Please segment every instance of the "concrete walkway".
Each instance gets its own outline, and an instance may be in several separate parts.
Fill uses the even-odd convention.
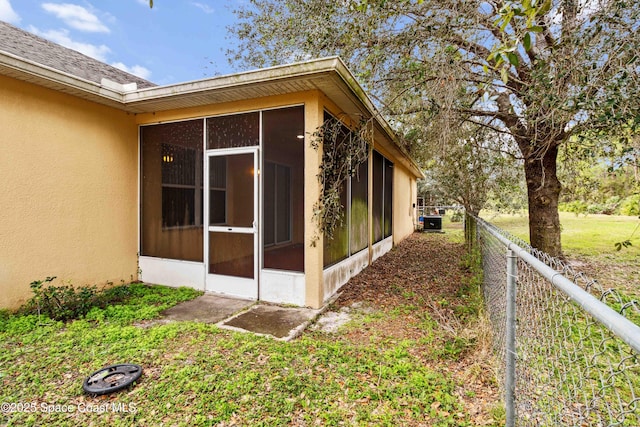
[[[163,312],[162,321],[193,321],[216,324],[222,328],[245,332],[252,332],[257,334],[271,336],[277,339],[287,341],[297,337],[324,309],[313,310],[308,308],[292,307],[284,307],[253,301],[238,299],[211,294],[205,294],[197,298],[181,303]]]

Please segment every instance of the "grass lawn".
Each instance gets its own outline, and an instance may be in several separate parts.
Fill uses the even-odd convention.
[[[463,245],[442,235],[414,234],[350,282],[331,310],[351,308],[352,320],[337,332],[307,331],[300,338],[287,343],[253,335],[219,329],[214,325],[190,322],[163,323],[154,321],[164,308],[197,295],[192,290],[134,285],[133,295],[126,303],[92,311],[83,319],[63,323],[33,316],[0,316],[0,402],[5,402],[0,413],[0,425],[95,425],[99,426],[162,425],[276,426],[335,425],[442,426],[500,425],[504,420],[490,365],[489,345],[483,334],[478,314],[481,304],[472,273],[462,264]],[[111,395],[93,398],[82,393],[82,380],[95,370],[114,363],[137,363],[145,369],[136,386]]]
[[[636,296],[640,295],[640,229],[635,230],[640,221],[637,217],[600,215],[577,216],[572,213],[560,212],[563,251],[570,260],[576,261],[577,269],[596,279],[606,287],[617,288]],[[482,211],[481,216],[488,221],[528,242],[528,217],[524,215],[495,215]],[[631,239],[632,246],[617,251],[614,243],[623,241]]]

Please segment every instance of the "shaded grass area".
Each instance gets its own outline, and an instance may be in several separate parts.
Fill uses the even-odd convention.
[[[337,334],[309,331],[293,342],[286,343],[257,336],[222,330],[213,325],[189,322],[138,324],[141,320],[156,318],[162,309],[198,294],[191,290],[135,285],[135,297],[120,305],[91,310],[84,319],[64,323],[31,316],[11,316],[0,319],[0,401],[13,405],[0,413],[0,425],[274,425],[367,425],[446,426],[499,425],[500,412],[491,373],[477,356],[479,336],[474,329],[478,316],[470,273],[460,262],[463,246],[440,236],[413,235],[367,270],[378,297],[340,298],[333,309],[359,301],[363,308]],[[133,388],[109,396],[89,397],[82,393],[82,382],[92,371],[113,363],[136,363],[144,368],[143,376]],[[438,252],[449,261],[447,277],[439,280],[440,270],[428,267]],[[345,285],[345,295],[361,286],[363,281]],[[395,268],[404,264],[408,272],[406,276]]]

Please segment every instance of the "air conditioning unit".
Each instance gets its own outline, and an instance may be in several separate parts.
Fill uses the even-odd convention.
[[[442,217],[433,215],[434,216],[424,216],[422,220],[423,222],[423,230],[426,231],[437,231],[442,230]]]

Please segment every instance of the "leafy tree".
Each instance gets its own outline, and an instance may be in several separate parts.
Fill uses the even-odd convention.
[[[511,199],[523,190],[519,187],[523,181],[518,164],[519,158],[506,150],[508,144],[504,137],[484,127],[467,124],[456,130],[457,138],[449,143],[447,149],[434,152],[426,163],[427,189],[433,194],[437,194],[443,199],[452,201],[463,206],[467,212],[477,216],[483,207],[492,196],[494,204],[504,207],[512,204]]]
[[[566,189],[561,198],[566,203],[580,202],[585,208],[583,213],[587,213],[586,205],[598,206],[594,213],[616,213],[624,200],[635,194],[640,194],[640,174],[638,170],[640,157],[640,136],[637,129],[623,128],[617,136],[612,136],[589,133],[573,137],[572,143],[562,146],[559,155],[560,162],[559,175]]]
[[[243,66],[265,66],[322,56],[340,55],[363,82],[385,114],[401,129],[419,129],[423,137],[412,140],[419,145],[410,147],[418,158],[425,152],[448,149],[457,136],[452,132],[464,123],[471,123],[507,136],[519,151],[523,161],[528,197],[531,244],[553,255],[562,255],[557,201],[562,187],[557,175],[558,149],[586,131],[610,135],[629,122],[638,123],[638,56],[640,3],[617,0],[521,0],[517,1],[479,0],[361,0],[328,2],[324,0],[252,0],[235,11],[240,23],[229,29],[240,41],[229,53],[229,60]]]

